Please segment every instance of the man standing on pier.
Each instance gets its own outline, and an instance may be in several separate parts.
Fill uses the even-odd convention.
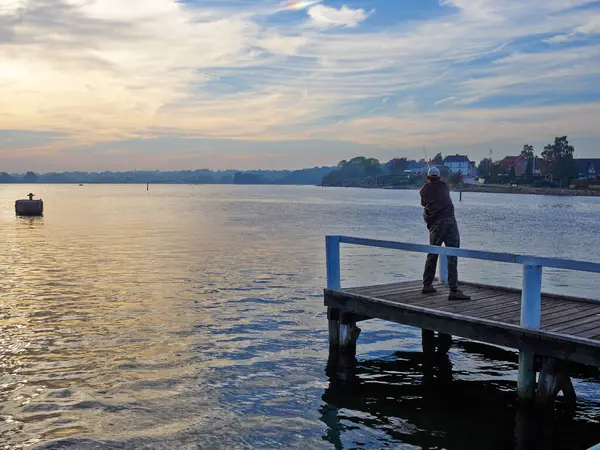
[[[430,235],[430,245],[453,247],[460,248],[460,236],[454,212],[454,208],[448,185],[441,180],[439,168],[431,167],[428,172],[426,184],[420,189],[421,203],[424,208],[424,218]],[[457,257],[448,255],[448,282],[450,290],[448,300],[470,300],[471,298],[458,289]],[[423,294],[429,294],[437,292],[433,285],[438,259],[438,254],[428,254],[423,279]]]

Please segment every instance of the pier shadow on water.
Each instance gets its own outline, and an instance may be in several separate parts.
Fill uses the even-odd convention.
[[[589,449],[600,440],[598,422],[582,420],[579,409],[586,406],[578,403],[577,410],[571,410],[559,402],[555,410],[545,412],[517,405],[516,382],[509,380],[463,380],[458,372],[453,374],[453,364],[447,353],[441,351],[430,356],[420,352],[397,352],[388,358],[359,361],[353,356],[330,356],[326,371],[330,383],[322,395],[321,419],[327,427],[322,438],[336,449],[378,448],[448,450],[483,449],[547,450],[552,449]],[[463,352],[472,351],[492,360],[516,360],[516,354],[497,348],[464,341],[458,344]],[[583,377],[589,374],[579,373]]]

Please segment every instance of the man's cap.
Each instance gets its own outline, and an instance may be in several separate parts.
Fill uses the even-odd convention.
[[[428,170],[428,174],[426,174],[430,177],[440,177],[440,170],[436,167],[432,167]]]

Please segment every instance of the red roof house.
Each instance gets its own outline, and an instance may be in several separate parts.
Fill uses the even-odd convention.
[[[527,168],[528,162],[523,156],[519,155],[520,156],[507,156],[501,161],[501,165],[504,170],[509,170],[514,167],[515,171],[515,176],[522,177],[525,173]]]

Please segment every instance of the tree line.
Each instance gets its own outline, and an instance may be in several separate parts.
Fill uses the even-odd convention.
[[[451,184],[459,184],[461,179],[459,174],[452,174],[443,164],[444,156],[441,152],[429,161],[422,159],[394,158],[386,163],[381,163],[378,159],[361,156],[339,162],[336,168],[325,176],[322,182],[323,186],[390,186],[418,184],[424,182],[424,175],[406,173],[412,163],[436,165],[440,168],[442,177],[447,178]],[[535,179],[533,171],[534,165],[538,170],[546,185],[566,185],[570,179],[577,178],[578,174],[574,156],[575,150],[568,140],[567,136],[555,137],[554,142],[545,146],[540,156],[536,156],[534,147],[528,144],[524,145],[520,153],[523,159],[527,164],[524,176],[518,181],[522,183],[533,183]],[[503,167],[503,160],[494,161],[490,158],[484,158],[479,164],[478,168],[479,176],[492,183],[516,181],[515,166],[508,168]]]
[[[409,175],[405,173],[412,163],[431,164],[440,167],[442,176],[446,178],[452,183],[459,183],[460,177],[449,173],[448,169],[443,166],[444,155],[438,152],[431,161],[410,159],[405,157],[394,158],[383,165],[378,159],[361,156],[339,162],[336,167],[316,167],[298,170],[262,170],[240,171],[230,170],[214,171],[206,169],[178,171],[68,172],[38,174],[31,171],[24,174],[10,174],[6,172],[0,172],[0,183],[136,183],[235,184],[283,184],[341,186],[400,185],[422,183],[423,175]],[[533,166],[540,170],[543,177],[551,183],[563,185],[578,175],[574,156],[575,148],[569,143],[567,136],[555,137],[554,143],[546,145],[540,155],[536,156],[534,147],[528,144],[524,145],[520,153],[527,162],[525,180],[533,180]],[[501,161],[494,161],[488,158],[482,160],[479,165],[480,176],[494,183],[503,180],[509,180],[515,176],[515,168],[504,169]]]
[[[213,171],[206,169],[178,171],[138,171],[116,172],[109,171],[101,172],[67,172],[38,174],[32,171],[21,174],[10,174],[6,172],[0,172],[0,183],[50,183],[123,184],[144,184],[148,182],[158,184],[282,184],[315,185],[319,184],[325,175],[331,171],[334,167],[316,167],[298,170],[252,170],[243,172],[232,170]]]
[[[569,143],[567,135],[559,137],[555,137],[554,142],[545,146],[539,156],[536,155],[534,146],[526,143],[519,154],[526,163],[526,167],[522,182],[533,182],[537,174],[550,184],[563,185],[568,185],[569,181],[578,177],[578,173],[575,156],[575,147]],[[515,179],[516,175],[514,166],[507,168],[503,167],[503,160],[496,161],[492,161],[490,157],[480,161],[478,169],[480,176],[487,179],[491,182],[497,182],[503,178]],[[534,168],[538,173],[534,173]]]

